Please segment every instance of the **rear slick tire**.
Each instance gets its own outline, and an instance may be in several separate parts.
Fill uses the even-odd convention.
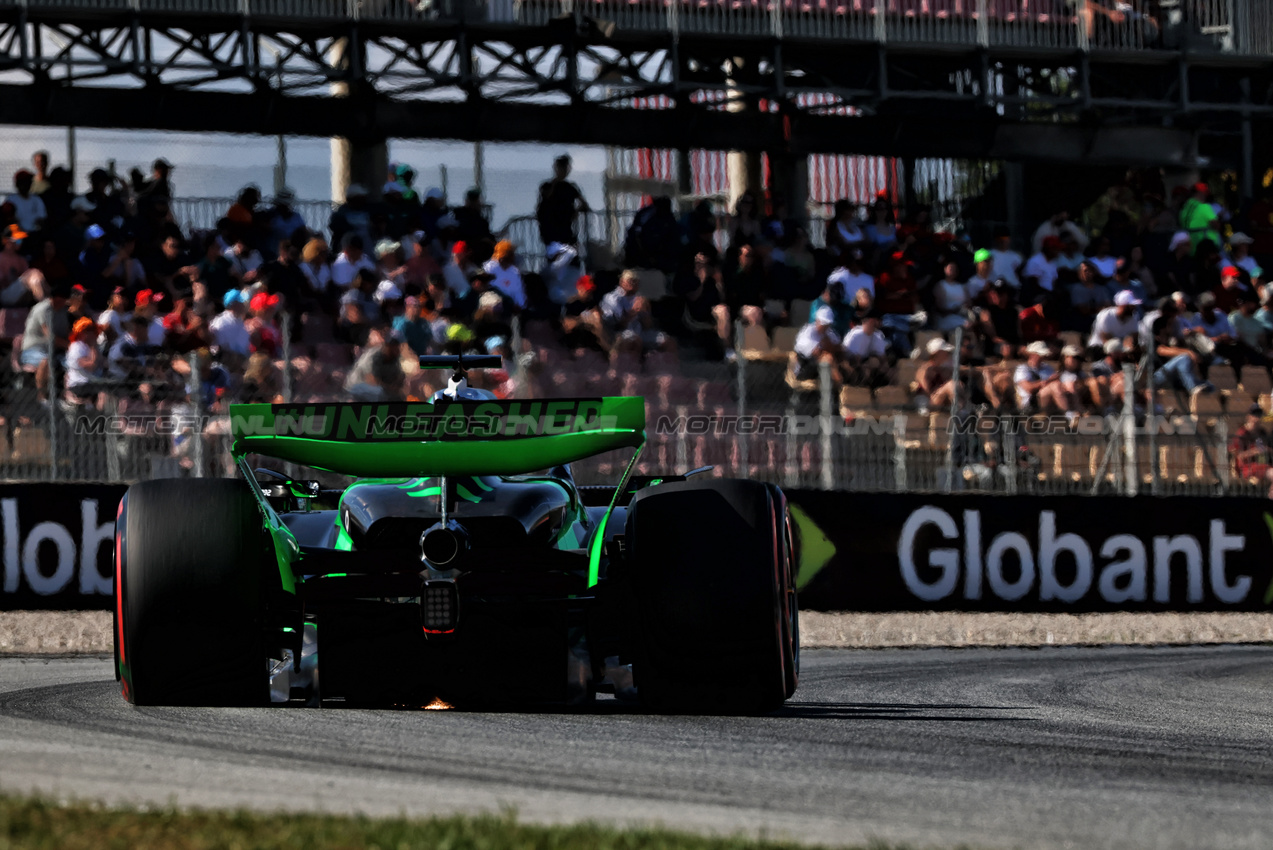
[[[795,690],[798,636],[791,583],[794,576],[784,500],[779,489],[756,481],[728,480],[672,482],[638,493],[628,511],[624,573],[629,599],[629,629],[636,686],[641,702],[655,711],[736,714],[770,713]]]
[[[228,479],[176,479],[141,482],[128,488],[117,517],[114,606],[117,673],[125,699],[137,705],[251,706],[269,704],[269,686],[261,616],[261,576],[268,550],[261,512],[246,482]]]

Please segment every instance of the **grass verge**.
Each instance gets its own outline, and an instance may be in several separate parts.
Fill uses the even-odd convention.
[[[43,798],[0,796],[0,850],[151,850],[209,850],[225,848],[236,850],[320,850],[353,848],[387,850],[607,850],[781,850],[808,846],[746,837],[709,837],[657,829],[620,829],[593,824],[544,826],[520,823],[514,814],[411,819],[313,814],[267,814],[245,811],[113,808],[90,803],[60,803]],[[887,850],[886,846],[872,843],[871,850]]]

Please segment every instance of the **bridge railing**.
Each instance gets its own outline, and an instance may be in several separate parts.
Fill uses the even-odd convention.
[[[567,15],[611,25],[622,31],[650,31],[729,36],[769,36],[909,44],[954,44],[1032,48],[1137,50],[1183,48],[1265,55],[1273,52],[1273,11],[1268,0],[1161,0],[1153,5],[1137,0],[1115,4],[1112,0],[0,0],[0,7],[93,10],[131,10],[202,15],[220,14],[315,20],[357,19],[449,22],[460,21],[539,26]]]

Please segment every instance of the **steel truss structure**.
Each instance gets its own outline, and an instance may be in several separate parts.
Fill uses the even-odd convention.
[[[634,147],[745,149],[794,154],[842,153],[1123,163],[1193,164],[1200,157],[1235,164],[1265,157],[1256,144],[1273,126],[1273,56],[1204,50],[1138,50],[1023,47],[975,40],[935,43],[801,37],[798,26],[727,35],[667,27],[617,26],[574,5],[570,15],[539,15],[532,24],[497,20],[472,5],[456,6],[450,14],[404,7],[393,14],[329,16],[257,13],[244,2],[204,12],[37,3],[0,8],[0,122],[336,136],[369,141],[391,137],[605,144]]]

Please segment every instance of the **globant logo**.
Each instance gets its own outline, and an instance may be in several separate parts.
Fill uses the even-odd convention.
[[[947,511],[927,505],[912,512],[903,525],[898,546],[898,560],[903,582],[914,596],[929,603],[958,597],[971,602],[990,596],[1009,602],[1032,596],[1041,602],[1076,603],[1095,591],[1105,603],[1145,602],[1202,604],[1207,592],[1218,602],[1236,606],[1246,600],[1253,583],[1249,575],[1228,576],[1225,556],[1245,550],[1246,536],[1228,533],[1224,519],[1206,520],[1207,534],[1156,535],[1146,539],[1122,532],[1097,541],[1073,532],[1058,533],[1056,511],[1042,510],[1039,514],[1035,543],[1018,531],[1003,531],[984,541],[981,510],[963,510],[961,523]],[[1183,568],[1185,600],[1171,599],[1172,570]],[[920,537],[931,541],[933,530],[952,546],[921,547]]]

